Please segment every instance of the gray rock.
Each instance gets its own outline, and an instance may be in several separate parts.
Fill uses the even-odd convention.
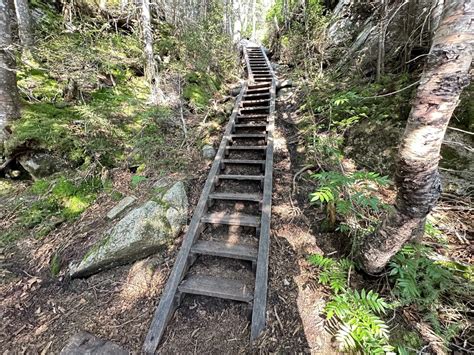
[[[239,95],[241,90],[241,86],[239,86],[232,88],[230,91],[230,95],[234,97],[238,96]]]
[[[202,149],[202,154],[205,159],[214,159],[216,152],[212,145],[205,145]]]
[[[188,204],[188,200],[183,182],[177,182],[169,189],[163,192],[161,197],[157,197],[155,201],[148,201],[140,207],[133,209],[127,214],[114,226],[107,231],[102,239],[89,249],[81,261],[70,263],[69,272],[71,277],[84,277],[112,267],[140,259],[154,253],[169,244],[179,234],[186,223]]]
[[[60,355],[127,355],[131,353],[118,345],[112,342],[101,339],[94,336],[86,332],[81,331],[70,338],[64,348],[61,350]]]
[[[34,179],[38,179],[46,177],[51,175],[56,172],[60,171],[67,168],[67,162],[63,159],[48,153],[42,153],[34,153],[20,157],[18,160],[21,165]]]
[[[106,214],[109,219],[113,219],[115,218],[127,208],[136,201],[137,198],[134,196],[127,196],[124,198]]]
[[[294,86],[293,85],[292,81],[290,80],[284,80],[280,82],[279,80],[277,83],[277,90],[279,90],[283,88],[290,87]]]
[[[163,189],[168,187],[172,185],[174,181],[173,180],[173,179],[167,176],[159,178],[153,185],[153,188],[158,189]]]

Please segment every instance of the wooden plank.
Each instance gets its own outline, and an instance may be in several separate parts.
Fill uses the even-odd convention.
[[[270,97],[270,93],[268,92],[263,92],[261,93],[250,94],[246,94],[244,95],[244,99],[246,98],[250,98],[250,99],[262,97],[268,98]]]
[[[272,89],[271,88],[271,85],[265,84],[250,84],[247,89],[249,89],[246,91],[250,91],[258,88],[264,88],[268,90]]]
[[[231,139],[261,139],[266,138],[267,135],[265,133],[257,134],[247,134],[243,133],[245,134],[233,134],[231,135]]]
[[[243,201],[255,202],[259,202],[262,200],[262,196],[260,194],[254,193],[239,193],[223,192],[220,192],[216,193],[211,193],[209,196],[210,199],[221,200]]]
[[[265,164],[265,160],[260,160],[240,159],[224,159],[223,158],[222,163],[226,164],[245,165],[261,165]]]
[[[240,102],[246,89],[245,82],[240,93],[236,100],[233,111],[229,119],[224,135],[204,186],[199,200],[190,223],[171,273],[163,292],[158,306],[156,309],[149,329],[143,347],[143,352],[147,354],[153,354],[155,351],[166,328],[167,323],[171,317],[176,306],[176,292],[181,281],[188,266],[188,260],[191,248],[197,237],[202,217],[207,208],[208,196],[213,186],[217,173],[220,171],[221,163],[225,154],[225,148],[232,130],[233,125],[238,112]]]
[[[225,148],[229,151],[239,151],[237,150],[244,151],[262,151],[266,150],[266,145],[255,146],[243,145],[232,145]]]
[[[237,226],[260,227],[260,218],[250,215],[238,213],[227,214],[223,213],[210,213],[212,214],[207,214],[202,217],[201,220],[203,223],[216,224],[233,225]]]
[[[261,124],[236,124],[235,123],[234,128],[266,128],[267,126],[267,124],[265,123]]]
[[[241,108],[239,112],[240,112],[241,115],[246,115],[244,114],[249,113],[257,111],[264,111],[269,112],[270,107],[268,106],[262,106],[260,107],[255,107],[251,108],[249,107],[245,108]],[[256,78],[255,80],[257,80]]]
[[[240,114],[236,117],[239,119],[247,119],[264,118],[268,118],[268,114],[256,114],[240,115]]]
[[[264,180],[264,176],[258,175],[237,175],[225,174],[221,174],[223,175],[219,175],[216,177],[220,180],[241,180],[256,181],[260,181]]]
[[[253,298],[252,290],[244,283],[238,280],[234,280],[218,277],[199,275],[191,275],[179,285],[179,291],[186,293],[209,296],[245,302],[251,302]]]
[[[255,261],[257,260],[257,248],[249,245],[238,244],[234,244],[226,242],[214,241],[199,241],[195,243],[191,250],[192,253],[215,256],[224,257],[242,260]]]
[[[263,53],[272,74],[271,87],[271,99],[267,138],[267,145],[264,182],[261,220],[258,255],[256,273],[256,279],[252,314],[251,333],[251,340],[256,339],[261,332],[265,328],[266,320],[266,313],[268,278],[268,269],[270,238],[271,206],[272,198],[273,166],[273,148],[274,142],[273,135],[275,123],[276,80],[274,74],[267,56]]]

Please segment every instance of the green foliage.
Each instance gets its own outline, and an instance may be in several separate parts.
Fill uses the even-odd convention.
[[[57,223],[63,220],[71,220],[78,216],[95,200],[97,193],[102,187],[100,180],[96,178],[90,178],[77,182],[68,179],[64,177],[61,177],[56,180],[51,181],[45,180],[39,180],[33,184],[29,191],[33,194],[39,195],[38,199],[27,209],[22,212],[19,218],[20,224],[28,229],[44,223],[46,228],[42,234],[47,234]]]
[[[430,258],[432,252],[430,248],[420,245],[406,245],[392,260],[389,265],[390,269],[390,277],[394,284],[393,293],[400,305],[416,309],[431,326],[435,333],[448,342],[466,326],[467,320],[460,316],[460,312],[469,312],[465,306],[465,300],[470,299],[474,290],[472,280],[466,271],[466,267],[434,261]],[[450,309],[457,310],[451,313]]]
[[[213,94],[215,94],[220,88],[220,83],[217,78],[203,72],[192,72],[187,74],[185,78],[186,84],[183,91],[183,97],[189,102],[197,109],[202,109],[206,107]]]
[[[442,294],[448,291],[454,284],[452,272],[434,262],[427,257],[430,249],[420,246],[407,245],[394,257],[390,263],[390,274],[393,278],[395,282],[394,292],[403,305],[416,304],[422,307],[431,307],[434,303],[438,301]]]
[[[394,348],[389,343],[389,327],[381,318],[391,306],[381,297],[371,290],[367,292],[364,288],[360,291],[352,289],[348,283],[348,275],[354,266],[350,260],[342,259],[338,261],[316,254],[309,257],[309,262],[320,269],[319,282],[324,285],[328,285],[333,293],[327,303],[324,311],[328,321],[335,320],[332,328],[341,350],[358,350],[368,354],[380,354],[393,352]]]
[[[329,172],[314,173],[311,177],[317,181],[319,185],[318,189],[314,192],[310,194],[310,203],[326,206],[329,218],[334,212],[342,218],[352,216],[352,219],[357,221],[370,220],[371,215],[389,207],[384,204],[373,194],[375,187],[388,185],[388,177],[381,177],[378,173],[360,171],[345,175],[337,172]],[[346,231],[351,231],[346,224],[341,224],[341,230]],[[360,224],[356,229],[360,229]]]
[[[139,175],[133,175],[131,179],[131,186],[134,188],[138,187],[141,183],[147,180],[147,177]]]

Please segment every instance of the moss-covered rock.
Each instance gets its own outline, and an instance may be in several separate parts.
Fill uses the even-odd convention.
[[[164,247],[180,233],[186,222],[188,202],[183,182],[177,182],[161,196],[161,203],[154,201],[148,201],[140,207],[131,211],[114,226],[107,231],[102,239],[91,248],[79,262],[71,263],[69,270],[71,277],[84,277],[112,267],[145,257]]]

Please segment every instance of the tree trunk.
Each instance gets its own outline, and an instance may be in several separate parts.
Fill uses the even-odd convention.
[[[469,72],[472,60],[474,39],[474,30],[472,20],[474,9],[474,0],[453,1],[446,5],[444,16],[435,35],[427,62],[418,87],[399,150],[395,180],[398,188],[398,192],[394,210],[387,216],[377,231],[364,240],[358,253],[363,267],[369,273],[379,273],[385,266],[393,255],[397,253],[407,241],[423,234],[425,219],[436,203],[441,191],[441,185],[438,170],[440,151],[446,129],[452,114],[459,101],[459,97],[464,87],[468,85],[470,77]]]
[[[232,13],[233,17],[233,41],[234,43],[238,43],[240,41],[241,37],[241,32],[242,28],[241,21],[241,5],[240,0],[233,0],[233,9]]]
[[[145,66],[145,76],[149,83],[151,88],[150,101],[151,103],[156,104],[163,102],[163,94],[159,86],[159,79],[158,68],[153,51],[153,34],[151,26],[150,5],[149,0],[141,0],[141,11],[142,33],[144,42]]]
[[[31,49],[34,43],[31,22],[31,17],[29,9],[27,0],[14,0],[16,14],[18,26],[18,32],[20,40],[24,50],[28,53]]]
[[[11,53],[12,45],[12,40],[9,19],[9,9],[8,0],[0,0],[0,154],[3,149],[3,144],[8,136],[7,129],[10,121],[19,117],[19,102],[18,91],[16,82],[15,63],[13,53]]]

